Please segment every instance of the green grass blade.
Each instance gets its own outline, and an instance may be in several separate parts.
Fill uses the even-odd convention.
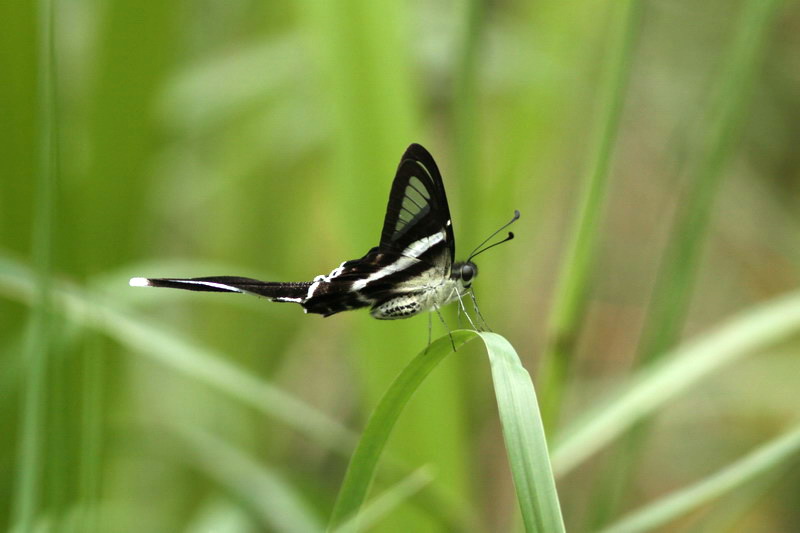
[[[795,292],[763,304],[739,315],[714,331],[667,354],[662,364],[644,371],[635,378],[619,393],[588,412],[558,439],[553,454],[553,465],[557,475],[563,475],[629,428],[637,421],[664,405],[684,390],[726,365],[746,355],[755,353],[800,331],[800,292]]]
[[[457,347],[474,336],[481,336],[489,355],[497,399],[509,460],[526,531],[556,532],[565,531],[547,451],[546,442],[532,382],[511,345],[499,335],[461,330],[452,333]],[[392,384],[373,412],[350,462],[330,520],[330,528],[334,529],[344,524],[355,524],[358,512],[365,500],[382,452],[398,418],[411,397],[434,368],[452,351],[449,337],[445,336],[432,343],[429,349],[412,360]]]
[[[552,470],[547,449],[547,443],[532,381],[513,348],[505,338],[493,333],[480,333],[490,358],[493,381],[510,465],[526,531],[556,532],[565,531]]]
[[[46,407],[48,394],[47,390],[48,356],[52,350],[53,340],[50,308],[51,298],[52,244],[57,172],[57,114],[53,28],[53,6],[51,0],[40,0],[36,3],[38,23],[37,45],[38,49],[37,68],[38,79],[36,100],[37,130],[37,161],[35,209],[31,250],[36,271],[36,294],[31,313],[31,334],[24,352],[25,370],[25,384],[21,407],[21,421],[18,440],[15,488],[12,497],[12,524],[21,531],[31,530],[40,510],[44,472],[47,419]]]
[[[789,431],[771,441],[720,471],[693,485],[668,495],[638,511],[632,513],[602,531],[606,533],[632,533],[648,531],[663,525],[676,518],[703,505],[751,480],[755,477],[769,471],[800,454],[800,423]]]
[[[776,485],[785,480],[787,474],[791,475],[792,468],[776,469],[762,475],[737,489],[731,494],[725,497],[725,501],[713,506],[701,515],[685,533],[726,532],[736,531],[736,526],[740,523],[762,503],[771,491],[775,491],[774,494],[780,494],[780,490]]]
[[[279,420],[323,446],[349,454],[355,438],[346,428],[326,415],[265,381],[259,379],[229,363],[223,355],[209,348],[201,346],[134,313],[118,308],[88,291],[62,284],[53,287],[53,300],[54,310],[82,325],[101,331],[135,353],[149,357],[158,363],[206,384]],[[34,275],[23,266],[0,255],[0,293],[30,304],[34,289]]]

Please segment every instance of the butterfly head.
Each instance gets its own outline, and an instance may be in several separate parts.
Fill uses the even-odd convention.
[[[452,277],[460,284],[463,289],[469,289],[474,279],[478,274],[478,268],[476,264],[470,261],[466,261],[453,264]]]

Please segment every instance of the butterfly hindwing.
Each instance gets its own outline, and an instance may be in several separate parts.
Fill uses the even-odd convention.
[[[308,297],[302,304],[306,312],[322,314],[328,316],[342,311],[375,306],[393,296],[419,290],[413,280],[426,271],[436,268],[418,259],[380,250],[379,248],[374,248],[362,258],[346,262],[326,276],[318,276],[308,291]]]
[[[245,277],[223,276],[214,276],[210,277],[188,278],[135,278],[131,280],[131,285],[174,288],[196,291],[211,292],[230,292],[247,293],[265,297],[275,301],[300,303],[304,299],[311,282],[267,282]]]

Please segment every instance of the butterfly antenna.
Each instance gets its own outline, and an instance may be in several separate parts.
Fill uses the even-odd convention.
[[[484,245],[500,232],[520,218],[520,212],[516,209],[511,220],[494,232],[474,249],[470,254],[467,260],[468,261],[491,248],[515,238],[513,232],[509,232],[506,238],[485,248],[481,249]]]

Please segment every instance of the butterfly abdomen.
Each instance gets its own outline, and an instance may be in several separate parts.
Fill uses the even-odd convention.
[[[416,295],[411,294],[394,297],[374,306],[371,311],[371,316],[377,319],[388,320],[406,318],[418,314],[424,309]]]

